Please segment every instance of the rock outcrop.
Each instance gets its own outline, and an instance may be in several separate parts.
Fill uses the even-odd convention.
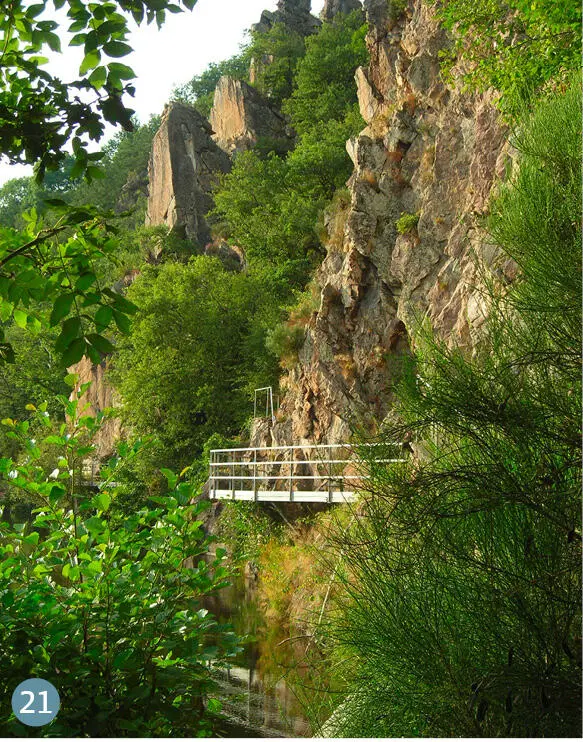
[[[211,191],[217,180],[217,175],[230,170],[230,157],[212,140],[212,128],[208,121],[194,109],[184,105],[173,103],[165,108],[159,129],[154,138],[149,165],[149,194],[146,224],[152,226],[164,224],[202,247],[210,240],[210,232],[205,216],[213,206]]]
[[[346,14],[358,9],[362,9],[362,3],[358,0],[325,0],[324,6],[320,14],[320,18],[324,21],[330,21],[337,15],[341,13]]]
[[[316,17],[311,14],[311,0],[279,0],[277,6],[277,10],[272,12],[267,10],[263,11],[260,22],[252,26],[252,30],[258,32],[265,32],[270,30],[275,24],[280,23],[284,24],[288,29],[305,36],[309,35],[317,31],[321,23]]]
[[[346,146],[355,166],[350,182],[350,204],[328,216],[328,253],[317,275],[321,304],[308,323],[298,365],[284,381],[287,387],[277,423],[269,433],[256,436],[256,441],[293,443],[348,440],[354,425],[373,425],[384,418],[391,407],[392,389],[420,318],[428,318],[437,334],[454,345],[472,346],[484,318],[484,308],[475,287],[480,281],[473,254],[489,265],[497,256],[477,226],[477,218],[485,212],[496,176],[502,174],[507,161],[506,129],[500,122],[491,94],[464,94],[458,86],[447,86],[440,77],[439,51],[448,45],[448,37],[435,18],[434,8],[418,0],[410,0],[407,10],[396,17],[387,0],[366,0],[370,65],[356,74],[361,112],[368,126]]]
[[[85,357],[73,367],[69,371],[78,375],[77,384],[71,395],[71,400],[76,399],[78,390],[85,384],[90,383],[91,385],[79,399],[78,409],[81,414],[86,415],[96,416],[100,413],[114,408],[119,401],[114,389],[106,380],[106,375],[108,359],[104,358],[101,364],[97,365],[93,364],[89,358]],[[93,439],[95,451],[87,463],[87,475],[91,478],[95,477],[99,469],[100,462],[112,456],[115,451],[115,447],[121,436],[121,423],[118,417],[108,417],[103,421],[100,429]]]
[[[214,132],[213,139],[222,149],[230,153],[245,151],[255,146],[260,138],[281,141],[284,149],[291,141],[291,133],[283,116],[273,108],[264,96],[245,82],[225,76],[220,79],[215,91],[213,107],[210,114],[210,123]]]

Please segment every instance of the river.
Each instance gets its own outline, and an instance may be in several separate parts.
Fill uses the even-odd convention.
[[[242,580],[210,599],[207,605],[220,622],[230,622],[237,634],[248,637],[244,645],[244,651],[238,656],[229,670],[214,668],[212,673],[219,687],[215,697],[222,702],[222,712],[226,719],[219,734],[226,737],[311,737],[310,726],[292,690],[283,678],[285,671],[284,665],[294,663],[292,642],[279,644],[276,663],[269,645],[269,628],[253,592],[248,590]]]

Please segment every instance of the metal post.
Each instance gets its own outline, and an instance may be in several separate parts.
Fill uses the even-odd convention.
[[[334,449],[328,449],[328,502],[331,503],[333,498],[332,495],[332,456],[331,451]]]
[[[233,458],[231,462],[231,478],[232,500],[235,500],[235,464],[236,452],[233,452]]]
[[[256,503],[258,498],[257,483],[257,450],[254,450],[253,471],[253,486],[254,500]]]
[[[289,492],[289,501],[293,503],[293,471],[294,451],[293,446],[290,450],[290,454],[289,458],[290,464]]]
[[[212,450],[210,453],[210,475],[209,494],[210,500],[215,499],[215,485],[214,472],[215,474],[214,459],[215,455]]]

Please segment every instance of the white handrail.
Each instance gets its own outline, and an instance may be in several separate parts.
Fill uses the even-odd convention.
[[[381,447],[398,448],[399,444],[370,443],[366,444],[314,444],[282,446],[214,449],[210,453],[209,479],[211,499],[238,499],[260,501],[340,502],[354,500],[359,484],[371,479],[369,473],[358,473],[358,465],[364,462],[358,454],[364,448]],[[404,462],[404,458],[373,458],[375,464],[393,464]],[[335,449],[348,451],[351,455],[341,460],[331,452]],[[306,452],[306,458],[296,458],[294,454],[297,450]],[[279,461],[274,457],[282,451],[289,454]],[[350,492],[344,489],[345,483],[351,486]],[[321,456],[312,454],[319,451],[323,452]],[[289,467],[289,471],[282,471],[283,467]],[[274,471],[278,473],[267,473],[266,469]]]

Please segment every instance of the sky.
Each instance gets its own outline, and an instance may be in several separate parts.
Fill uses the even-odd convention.
[[[134,51],[121,61],[130,65],[137,75],[135,97],[126,101],[135,110],[140,121],[145,123],[151,114],[161,113],[164,105],[169,99],[174,87],[191,79],[194,75],[199,74],[212,62],[219,62],[237,53],[246,31],[252,24],[259,21],[263,9],[275,10],[278,0],[198,0],[192,12],[177,14],[167,14],[167,20],[160,31],[155,25],[141,27],[132,32],[128,42]],[[51,57],[50,71],[60,75],[62,79],[73,78],[79,68],[81,48],[67,48],[63,42],[63,54]],[[28,166],[14,166],[0,160],[0,185],[13,178],[31,174],[33,169]],[[312,0],[312,13],[319,15],[325,0]]]

